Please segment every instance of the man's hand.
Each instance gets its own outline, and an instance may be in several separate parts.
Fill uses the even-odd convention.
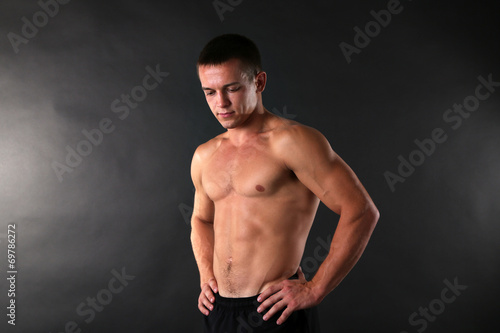
[[[311,283],[306,280],[301,268],[299,267],[298,272],[299,280],[285,280],[269,287],[260,294],[257,300],[262,303],[257,310],[260,313],[271,306],[268,312],[264,315],[263,319],[267,320],[284,308],[284,310],[277,321],[277,325],[282,325],[292,313],[297,310],[313,307],[319,304],[318,298],[311,292]]]
[[[200,295],[198,301],[198,308],[204,315],[208,316],[211,310],[213,310],[213,304],[215,300],[214,293],[218,293],[218,287],[215,278],[210,278],[207,283],[203,284],[201,290]]]

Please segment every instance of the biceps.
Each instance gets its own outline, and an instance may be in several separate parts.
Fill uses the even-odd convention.
[[[205,222],[213,222],[214,214],[214,205],[212,200],[202,191],[196,190],[194,199],[193,216],[200,219]]]
[[[315,165],[310,169],[303,169],[296,173],[300,181],[307,187],[329,208],[338,214],[342,211],[353,209],[358,209],[365,204],[367,194],[354,172],[351,169],[338,155],[336,155],[327,161],[323,161]]]

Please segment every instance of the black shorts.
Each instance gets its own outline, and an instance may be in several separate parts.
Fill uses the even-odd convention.
[[[215,294],[214,308],[208,316],[204,316],[204,333],[257,333],[261,332],[278,333],[315,333],[320,332],[318,315],[316,307],[296,311],[292,313],[284,323],[277,325],[276,322],[283,312],[281,310],[271,318],[266,321],[263,320],[263,313],[258,313],[257,308],[260,304],[257,300],[258,295],[250,297],[240,298],[226,298],[219,295]]]

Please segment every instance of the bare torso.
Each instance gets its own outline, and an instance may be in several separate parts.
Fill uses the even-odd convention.
[[[210,152],[203,161],[202,182],[204,190],[208,196],[214,203],[215,210],[214,223],[214,247],[213,268],[221,296],[228,297],[244,297],[256,295],[272,284],[289,277],[296,272],[302,257],[307,237],[320,200],[297,179],[295,175],[276,154],[276,142],[288,126],[300,126],[290,121],[274,117],[267,130],[257,134],[240,146],[233,145],[225,133],[213,139],[206,144]]]

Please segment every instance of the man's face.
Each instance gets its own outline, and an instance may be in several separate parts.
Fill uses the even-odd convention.
[[[232,59],[220,65],[215,65],[199,66],[198,70],[202,88],[204,92],[208,104],[214,115],[225,129],[231,129],[239,126],[247,120],[257,107],[259,93],[263,90],[254,78],[250,81],[247,74],[243,71],[240,60],[236,59]]]

